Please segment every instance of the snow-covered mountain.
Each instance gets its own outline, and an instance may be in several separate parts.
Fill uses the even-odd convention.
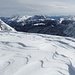
[[[64,37],[50,35],[36,34],[25,33],[15,32],[11,33],[5,32],[0,32],[0,75],[75,75],[75,40],[74,38]]]
[[[50,17],[45,15],[35,15],[29,18],[28,19],[28,20],[33,21],[43,21],[47,19],[50,19]]]
[[[25,15],[27,16],[22,16],[17,19],[17,22],[23,22],[32,16]]]
[[[0,31],[16,31],[16,30],[5,23],[0,19]]]
[[[33,33],[37,33],[48,34],[57,35],[66,36],[75,37],[75,30],[74,32],[75,28],[74,29],[75,21],[75,16],[55,16],[51,17],[53,16],[49,17],[51,16],[41,15],[27,16],[19,16],[17,15],[12,17],[6,18],[5,17],[3,18],[1,17],[2,20],[9,25],[14,28],[15,28],[16,31],[26,32]]]
[[[17,16],[13,16],[8,20],[11,21],[22,22],[23,22],[27,19],[31,17],[31,16],[26,15],[22,16],[16,15]]]

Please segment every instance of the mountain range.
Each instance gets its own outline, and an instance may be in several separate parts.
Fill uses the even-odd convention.
[[[55,35],[66,36],[75,37],[75,26],[74,28],[75,24],[75,16],[51,16],[41,15],[27,16],[29,15],[25,16],[21,16],[17,15],[16,16],[8,17],[0,17],[1,19],[2,20],[7,24],[13,28],[17,31],[26,32],[33,33],[37,33],[48,34]]]

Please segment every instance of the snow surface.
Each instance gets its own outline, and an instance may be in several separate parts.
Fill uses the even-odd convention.
[[[34,26],[42,25],[46,25],[43,23],[38,23],[34,24]]]
[[[21,22],[26,20],[27,19],[31,17],[31,16],[26,15],[26,16],[19,17],[17,20],[17,22]]]
[[[26,15],[22,16],[16,15],[14,16],[13,16],[8,20],[11,21],[22,22],[23,22],[27,19],[31,17],[32,16]]]
[[[5,32],[0,32],[0,75],[75,75],[75,57],[74,59],[75,55],[75,40],[74,38],[64,37],[50,35],[38,34],[27,33],[17,32],[9,32],[11,33]]]

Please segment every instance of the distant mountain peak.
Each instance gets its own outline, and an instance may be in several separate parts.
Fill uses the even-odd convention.
[[[31,17],[32,16],[25,15],[23,16],[18,17],[17,22],[21,22],[26,20],[27,19]]]

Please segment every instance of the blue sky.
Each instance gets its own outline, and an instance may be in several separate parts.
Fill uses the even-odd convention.
[[[53,15],[75,15],[75,0],[0,0],[0,16],[11,16],[16,14],[23,15],[31,15],[38,14]]]

